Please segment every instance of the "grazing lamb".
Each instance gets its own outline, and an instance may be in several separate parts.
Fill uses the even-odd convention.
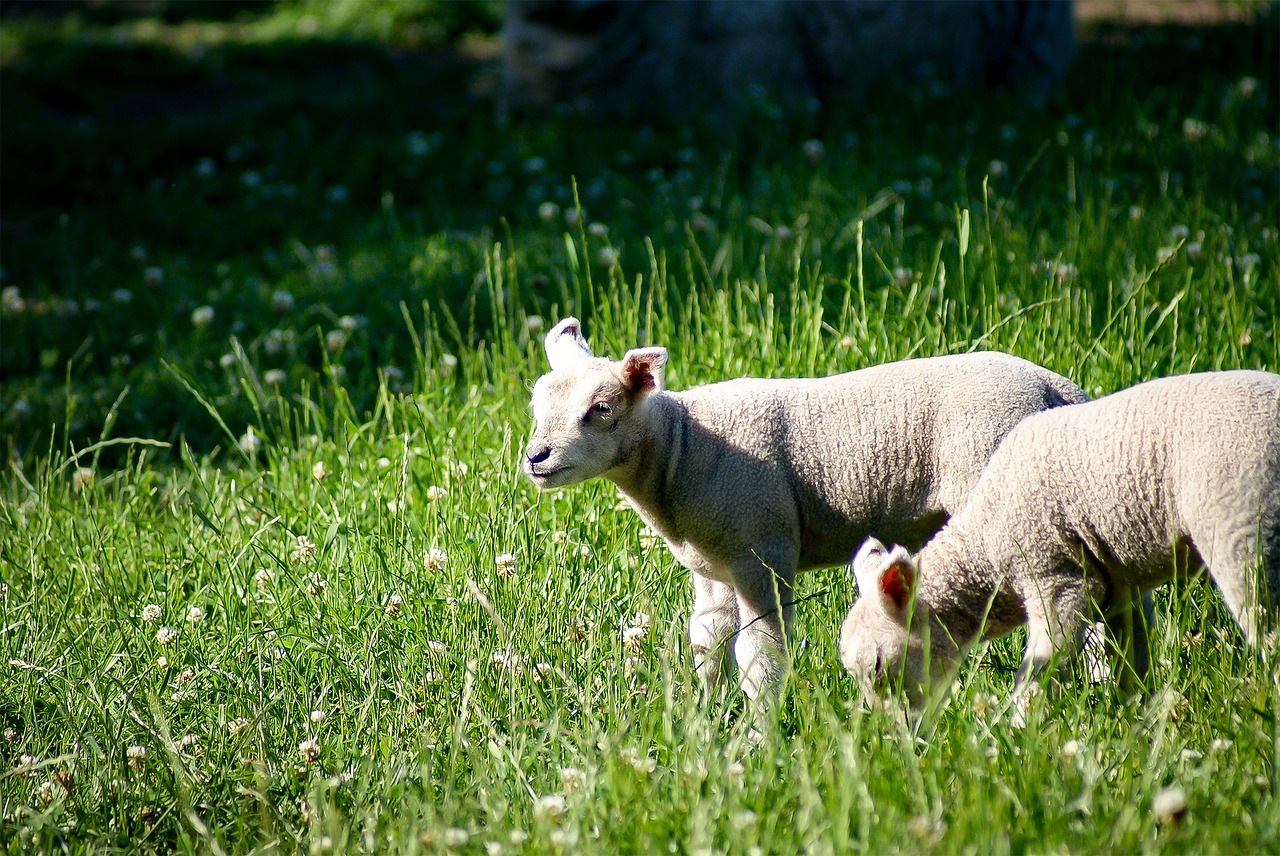
[[[1067,379],[1008,354],[982,353],[911,360],[820,379],[739,379],[671,393],[664,389],[663,370],[668,354],[662,347],[633,348],[619,362],[593,356],[575,318],[566,318],[544,340],[551,370],[537,381],[532,391],[533,432],[522,468],[538,488],[553,488],[604,475],[618,487],[645,522],[662,535],[677,560],[693,572],[695,597],[689,632],[696,668],[707,691],[719,684],[723,646],[732,635],[742,690],[753,699],[778,685],[786,628],[791,625],[793,581],[796,571],[844,563],[870,531],[886,531],[906,543],[922,544],[964,501],[1001,438],[1027,414],[1086,399]]]
[[[976,640],[995,638],[1027,623],[1027,646],[1014,688],[1019,699],[1030,689],[1032,679],[1061,649],[1078,643],[1082,622],[1098,614],[1130,609],[1138,595],[1173,577],[1176,570],[1206,566],[1249,644],[1259,644],[1268,611],[1280,607],[1280,375],[1257,371],[1230,371],[1173,377],[1144,383],[1085,404],[1030,416],[1011,431],[994,454],[965,506],[913,559],[901,545],[889,550],[873,538],[863,545],[852,563],[860,594],[841,627],[840,654],[844,667],[860,679],[902,676],[910,700],[919,702],[932,677],[949,673],[963,649]]]

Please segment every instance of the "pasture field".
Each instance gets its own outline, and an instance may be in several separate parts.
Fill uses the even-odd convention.
[[[1272,5],[1253,24],[1088,32],[1065,92],[1041,107],[1011,96],[908,86],[843,117],[763,99],[737,119],[678,127],[545,117],[511,123],[494,118],[491,20],[473,3],[474,20],[371,34],[303,16],[210,22],[23,17],[0,27],[2,308],[0,319],[0,850],[11,853],[1015,853],[1280,852],[1280,665],[1248,652],[1209,583],[1191,580],[1160,590],[1150,690],[1128,698],[1111,685],[1064,679],[1014,728],[1003,705],[1021,652],[1020,633],[972,652],[948,701],[915,720],[893,699],[864,699],[837,663],[837,627],[855,592],[845,568],[803,575],[786,695],[755,740],[737,692],[700,705],[684,629],[692,598],[687,575],[604,482],[539,494],[518,474],[532,381],[546,369],[540,335],[564,314],[577,314],[598,354],[663,343],[673,389],[743,375],[823,375],[906,357],[998,348],[1046,365],[1097,395],[1155,376],[1195,370],[1280,367],[1280,28]]]

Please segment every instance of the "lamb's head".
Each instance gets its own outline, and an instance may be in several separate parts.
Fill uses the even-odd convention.
[[[622,464],[642,422],[644,407],[649,395],[662,389],[667,350],[660,347],[632,349],[619,362],[594,356],[581,333],[578,320],[571,317],[561,321],[546,335],[545,346],[551,370],[534,384],[531,403],[535,426],[523,463],[523,470],[540,489],[572,484],[604,474]]]
[[[888,550],[875,538],[869,538],[859,549],[851,565],[859,590],[859,597],[845,617],[840,630],[839,651],[842,664],[861,684],[865,692],[870,692],[873,684],[880,681],[901,681],[910,702],[916,705],[922,701],[926,687],[925,643],[920,628],[926,622],[914,620],[914,596],[918,569],[916,562],[901,545]]]

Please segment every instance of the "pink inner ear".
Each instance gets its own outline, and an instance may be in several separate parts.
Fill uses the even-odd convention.
[[[649,363],[635,359],[627,361],[623,371],[626,384],[631,390],[638,392],[655,388],[655,384]]]
[[[914,574],[909,565],[901,561],[897,561],[885,568],[880,579],[880,586],[884,595],[893,602],[898,609],[902,611],[906,608],[914,581]]]

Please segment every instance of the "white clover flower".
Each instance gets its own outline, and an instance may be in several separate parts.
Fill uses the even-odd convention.
[[[205,613],[202,607],[193,604],[188,610],[186,617],[186,620],[191,624],[196,624],[202,622],[205,617]]]
[[[1209,135],[1211,128],[1207,123],[1195,118],[1186,118],[1182,124],[1182,131],[1185,140],[1194,144],[1203,140]]]
[[[424,570],[431,572],[437,572],[443,570],[447,561],[447,555],[445,551],[436,547],[432,547],[425,551],[423,561]]]
[[[238,717],[228,722],[228,729],[232,737],[238,737],[250,727],[251,723],[249,719],[245,717]]]
[[[298,535],[296,539],[295,547],[290,556],[290,560],[295,562],[307,559],[314,555],[317,549],[315,544],[306,535]]]
[[[1002,178],[1008,174],[1008,166],[1006,162],[998,159],[991,160],[987,167],[987,171],[990,176],[994,178]]]
[[[656,768],[656,762],[651,758],[646,755],[641,754],[638,750],[633,747],[626,747],[619,752],[619,756],[622,761],[637,771],[647,775],[652,773]]]
[[[347,335],[343,330],[331,330],[326,334],[325,343],[327,350],[331,353],[336,353],[346,343]]]
[[[441,368],[441,373],[447,375],[451,373],[458,366],[458,359],[454,354],[445,353],[440,356]]]
[[[168,658],[162,655],[157,657],[156,664],[157,669],[162,671],[167,669],[169,664],[167,659]]]
[[[1083,747],[1079,740],[1070,739],[1063,744],[1060,751],[1064,758],[1070,759],[1080,756],[1083,750]]]
[[[516,557],[511,553],[502,553],[495,557],[495,565],[498,576],[503,577],[511,577],[515,575],[516,569]]]
[[[597,260],[601,266],[608,267],[612,267],[618,263],[618,255],[615,249],[608,246],[599,248],[597,252]]]
[[[155,624],[160,620],[162,613],[161,607],[157,604],[152,603],[145,605],[141,613],[141,617],[144,622],[151,624]]]
[[[172,644],[178,637],[178,631],[174,628],[167,626],[162,626],[157,632],[156,640],[160,645],[165,646]]]
[[[52,781],[46,780],[40,784],[37,790],[37,796],[40,801],[45,804],[49,804],[53,802],[55,798],[54,785]]]
[[[127,304],[131,302],[133,298],[133,294],[130,290],[122,288],[116,288],[111,294],[113,300],[120,304]]]
[[[139,772],[143,767],[147,756],[147,751],[145,747],[140,745],[131,745],[125,750],[129,768]]]
[[[270,369],[264,373],[263,378],[265,383],[269,386],[277,387],[283,385],[287,380],[287,375],[283,370],[277,369]]]
[[[587,545],[579,545],[578,552],[581,558],[585,559],[590,557],[592,554],[591,548]]]
[[[253,456],[261,449],[262,441],[255,433],[252,426],[248,426],[245,434],[238,440],[238,446],[243,453],[248,456]]]
[[[195,674],[195,670],[190,667],[186,667],[175,676],[174,680],[175,686],[182,686],[194,678]]]
[[[442,843],[449,848],[458,848],[467,844],[470,839],[470,832],[464,828],[454,827],[450,827],[443,830],[441,837]]]
[[[436,485],[430,485],[426,491],[426,497],[432,501],[437,501],[443,499],[448,496],[448,491],[443,487]]]
[[[300,742],[298,746],[299,754],[304,764],[310,764],[318,760],[320,753],[320,747],[317,741],[309,738]]]
[[[560,768],[559,773],[563,789],[566,793],[570,793],[582,790],[586,782],[586,774],[582,769],[570,766]]]
[[[392,594],[387,600],[384,609],[386,615],[391,616],[395,616],[401,613],[402,609],[403,600],[401,596],[397,594]]]
[[[80,491],[92,485],[95,477],[94,471],[90,468],[86,467],[79,467],[72,474],[72,486],[76,491]]]
[[[253,581],[258,591],[265,592],[269,587],[273,581],[274,575],[272,571],[266,568],[261,568],[254,574]]]
[[[322,461],[317,461],[312,468],[311,474],[313,479],[318,482],[323,480],[327,474],[327,469],[325,463]]]
[[[1153,798],[1152,811],[1159,823],[1164,824],[1175,824],[1181,821],[1187,813],[1188,803],[1185,791],[1177,785],[1160,789]]]
[[[541,334],[545,328],[545,322],[541,315],[531,315],[526,318],[526,329],[530,336],[535,336]]]
[[[310,711],[309,718],[312,723],[319,724],[326,718],[326,713],[321,710],[318,709]]]
[[[1176,252],[1175,247],[1161,247],[1157,249],[1156,257],[1157,263],[1161,265],[1165,264],[1175,256]]]
[[[438,640],[428,640],[426,644],[427,654],[433,657],[439,657],[444,655],[447,649],[446,645],[442,642]]]
[[[732,784],[737,785],[741,785],[745,776],[745,766],[739,761],[733,761],[728,764],[725,769],[726,779]]]
[[[533,817],[539,821],[547,821],[561,818],[567,811],[567,800],[560,794],[548,794],[538,797],[533,803]]]
[[[491,662],[500,669],[506,671],[514,676],[520,676],[523,672],[523,667],[518,654],[501,651],[494,651],[491,656]]]
[[[558,218],[560,213],[560,208],[555,202],[547,201],[538,206],[538,216],[543,222],[548,223],[552,222]]]
[[[277,290],[272,293],[269,304],[270,310],[277,314],[285,314],[292,311],[295,306],[295,299],[291,292],[283,290]]]
[[[206,328],[213,320],[215,312],[211,306],[203,305],[192,311],[191,320],[192,325],[198,329]]]

